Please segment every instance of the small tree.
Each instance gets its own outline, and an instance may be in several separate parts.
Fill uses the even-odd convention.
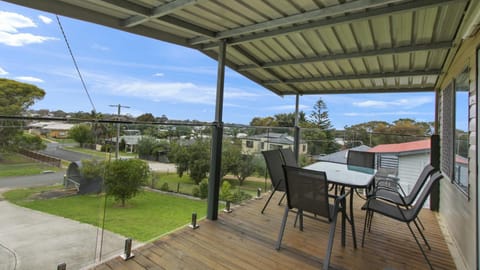
[[[140,191],[142,186],[146,183],[150,173],[149,166],[145,161],[137,159],[128,159],[124,160],[120,159],[119,160],[115,160],[106,165],[105,184],[107,195],[113,195],[116,201],[121,201],[122,208],[127,200],[134,197]]]
[[[236,168],[235,175],[239,182],[240,187],[242,185],[246,178],[253,174],[255,170],[255,166],[252,155],[244,155],[238,164],[238,167]]]
[[[147,157],[151,155],[154,148],[156,147],[157,143],[155,138],[150,136],[143,136],[138,142],[137,147],[137,151],[140,158],[142,158]]]
[[[69,132],[70,137],[81,145],[79,146],[83,148],[83,144],[91,140],[92,136],[92,131],[90,126],[86,124],[79,124],[72,127]]]
[[[82,165],[80,170],[85,179],[90,180],[103,176],[105,168],[105,162],[93,159],[91,160],[82,160]]]

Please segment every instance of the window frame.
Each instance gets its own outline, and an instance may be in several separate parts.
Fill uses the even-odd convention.
[[[463,73],[466,73],[467,79],[467,118],[467,136],[468,140],[470,139],[470,132],[468,124],[470,117],[470,83],[471,85],[470,74],[471,68],[468,66],[462,69],[462,70],[453,80],[453,92],[452,107],[453,111],[452,124],[452,137],[453,141],[452,145],[453,147],[452,152],[453,158],[452,156],[451,175],[451,183],[463,194],[470,200],[470,186],[468,167],[469,158],[468,155],[468,150],[470,143],[469,141],[467,143],[467,170],[466,179],[467,183],[465,189],[460,183],[460,179],[457,179],[457,166],[456,162],[457,150],[457,122],[456,118],[457,114],[457,97],[457,93],[461,92],[457,86],[458,85],[457,80],[461,77]]]

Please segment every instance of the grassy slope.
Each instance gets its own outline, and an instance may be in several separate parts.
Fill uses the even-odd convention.
[[[192,212],[197,212],[199,218],[204,217],[206,213],[206,202],[150,192],[142,192],[136,197],[128,201],[128,205],[124,208],[119,207],[117,203],[110,198],[107,199],[107,205],[105,219],[105,229],[118,233],[127,237],[131,237],[140,241],[147,241],[180,227],[190,222]],[[85,195],[54,199],[31,200],[30,195],[40,192],[38,188],[34,189],[26,189],[9,191],[3,195],[6,199],[21,206],[64,217],[101,227],[101,221],[103,214],[104,196]]]
[[[13,153],[1,153],[0,166],[0,177],[20,176],[40,174],[44,171],[49,170],[57,171],[60,169],[55,167],[33,161],[19,154]]]

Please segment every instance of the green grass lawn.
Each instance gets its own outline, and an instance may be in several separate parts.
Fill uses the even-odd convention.
[[[22,155],[15,153],[0,153],[0,178],[3,177],[22,176],[39,174],[45,171],[58,171],[59,168],[51,166],[38,162],[34,162],[30,159]]]
[[[185,194],[191,194],[192,190],[196,186],[187,174],[180,178],[176,173],[160,173],[156,172],[154,175],[155,183],[154,188],[159,189],[164,183],[168,183],[169,190],[176,192],[179,186],[179,192]],[[262,188],[262,192],[265,192],[265,183],[262,181],[255,181],[246,179],[240,187],[239,182],[235,177],[229,176],[224,178],[224,181],[228,181],[231,185],[232,190],[237,190],[239,189],[250,194],[250,195],[255,196],[258,188]],[[271,187],[270,186],[270,182],[267,178],[267,188]]]
[[[114,153],[100,152],[95,150],[82,148],[80,147],[74,146],[70,146],[68,147],[64,147],[65,150],[87,154],[101,159],[107,159],[110,154],[111,154],[112,158],[116,157]]]
[[[190,223],[192,212],[196,212],[199,219],[206,215],[206,201],[195,200],[145,191],[127,202],[128,205],[124,208],[120,207],[112,198],[108,197],[105,219],[105,229],[143,242],[148,241],[182,226]],[[4,193],[4,197],[11,202],[21,206],[90,224],[101,227],[101,223],[103,212],[104,201],[105,197],[102,195],[82,195],[52,199],[32,199],[32,196],[44,190],[52,189],[53,188],[38,188],[14,190]]]
[[[75,146],[70,146],[68,147],[64,147],[64,149],[72,151],[86,154],[99,158],[103,159],[107,159],[110,154],[113,159],[115,157],[115,153],[103,152],[98,151],[90,149],[83,148]],[[120,151],[119,154],[120,157],[137,157],[137,153],[132,153]]]

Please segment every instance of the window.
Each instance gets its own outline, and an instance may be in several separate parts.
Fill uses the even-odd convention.
[[[246,147],[249,148],[253,148],[253,141],[247,140],[246,143]]]
[[[265,147],[265,143],[263,141],[261,144],[261,149],[263,150]]]
[[[453,135],[454,139],[454,161],[452,181],[464,192],[468,195],[468,162],[469,140],[468,124],[469,120],[469,87],[470,83],[469,78],[469,69],[467,68],[455,78],[454,86],[455,85],[455,128]]]

